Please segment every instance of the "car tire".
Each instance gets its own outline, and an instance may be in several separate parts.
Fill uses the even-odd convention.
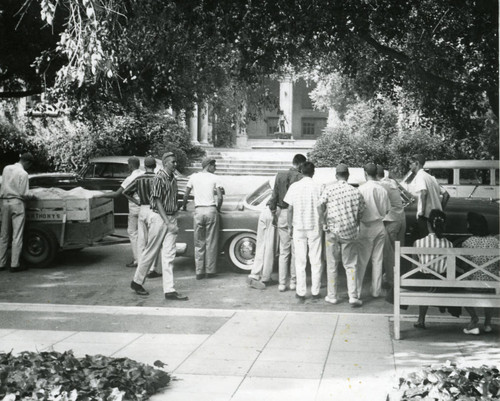
[[[24,232],[22,258],[27,266],[43,268],[48,267],[54,261],[58,248],[57,242],[53,234],[48,231],[38,228],[29,228]]]
[[[230,264],[233,271],[243,274],[247,274],[251,271],[255,257],[256,244],[257,240],[256,234],[251,232],[244,232],[236,235],[227,242],[226,247],[225,254]]]

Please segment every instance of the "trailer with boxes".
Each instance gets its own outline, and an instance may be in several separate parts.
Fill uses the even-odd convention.
[[[94,197],[92,191],[87,191],[79,188],[69,191],[51,188],[50,190],[45,189],[33,190],[35,199],[26,200],[25,207],[26,217],[23,244],[22,259],[27,266],[46,267],[52,263],[58,251],[71,249],[78,250],[90,246],[103,244],[104,238],[112,234],[114,230],[113,199]]]

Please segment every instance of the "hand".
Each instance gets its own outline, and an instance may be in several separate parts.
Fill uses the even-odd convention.
[[[293,238],[293,227],[290,227],[288,230],[288,231],[290,238]]]
[[[272,217],[272,225],[276,227],[277,227],[278,219],[277,215],[275,214],[273,214]]]

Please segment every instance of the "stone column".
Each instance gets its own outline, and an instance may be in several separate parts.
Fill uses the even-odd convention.
[[[196,145],[200,144],[199,143],[198,138],[198,107],[196,103],[193,110],[189,116],[188,123],[189,131],[191,135],[191,142]]]
[[[200,144],[205,146],[209,145],[208,138],[208,105],[204,102],[199,112],[199,126],[200,140]]]
[[[279,108],[283,111],[287,121],[286,126],[286,132],[293,134],[293,83],[291,77],[285,77],[280,83]]]

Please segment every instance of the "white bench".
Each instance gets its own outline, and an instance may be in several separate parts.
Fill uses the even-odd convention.
[[[480,307],[500,307],[500,277],[484,269],[486,267],[500,260],[500,251],[495,249],[447,248],[429,248],[401,247],[399,242],[395,244],[394,296],[394,335],[396,340],[400,340],[400,305]],[[443,258],[447,258],[445,274],[440,274],[432,270],[428,266]],[[472,255],[492,256],[491,260],[482,265],[477,265],[465,257]],[[472,274],[479,271],[491,277],[493,281],[469,280]],[[434,254],[436,258],[425,264],[419,262],[418,254]],[[461,260],[465,264],[469,265],[471,269],[464,273],[457,271],[457,260]],[[401,260],[407,260],[411,266],[408,272],[401,275]],[[414,278],[418,272],[424,272],[433,275],[430,279]],[[452,288],[462,290],[462,292],[440,292],[440,288]],[[495,292],[473,292],[474,289],[493,289]],[[425,292],[426,287],[436,287],[436,292]],[[414,289],[422,286],[422,292]]]

